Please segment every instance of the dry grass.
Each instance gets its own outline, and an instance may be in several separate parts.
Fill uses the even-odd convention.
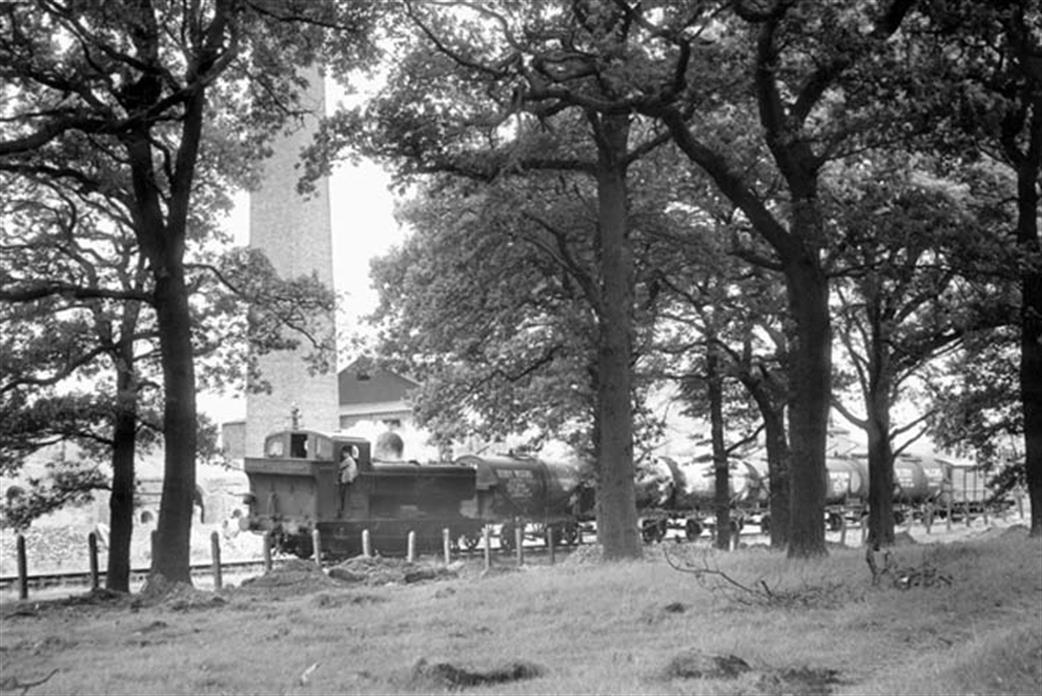
[[[951,577],[953,583],[902,590],[884,582],[874,587],[861,550],[835,550],[824,560],[797,564],[761,548],[717,555],[686,544],[668,548],[675,563],[720,571],[748,588],[769,588],[776,601],[735,587],[720,576],[677,572],[655,548],[644,561],[603,566],[577,555],[554,567],[537,566],[482,575],[477,567],[462,568],[459,575],[411,584],[343,584],[300,564],[289,565],[268,577],[218,595],[184,588],[154,604],[139,597],[5,606],[0,635],[0,691],[33,694],[235,694],[424,693],[466,689],[467,693],[548,694],[1037,694],[1042,684],[1042,545],[1019,528],[985,538],[946,545],[918,545],[898,548],[895,559],[904,567],[930,566]],[[57,670],[45,683],[21,689]]]

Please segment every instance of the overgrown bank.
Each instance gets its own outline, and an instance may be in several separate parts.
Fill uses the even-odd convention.
[[[1042,677],[1042,545],[1020,526],[957,544],[904,546],[893,551],[888,572],[873,579],[862,550],[834,550],[827,560],[797,563],[762,548],[721,555],[684,545],[658,547],[645,561],[602,566],[578,554],[560,565],[482,574],[479,566],[464,566],[407,582],[397,563],[370,563],[339,580],[299,564],[288,565],[264,579],[216,594],[185,589],[159,600],[128,596],[48,605],[23,604],[6,607],[0,637],[2,687],[20,694],[24,685],[49,678],[27,689],[28,694],[107,693],[416,693],[459,689],[481,693],[675,693],[746,694],[1037,693]],[[910,572],[948,580],[911,584],[900,580]]]

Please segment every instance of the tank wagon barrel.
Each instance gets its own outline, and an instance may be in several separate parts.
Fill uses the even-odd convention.
[[[573,543],[578,535],[578,521],[582,514],[582,483],[578,465],[509,454],[483,455],[470,454],[458,458],[455,463],[476,471],[475,516],[489,523],[501,522],[500,545],[508,549],[514,546],[514,525],[521,525],[523,529],[542,536],[548,527],[554,527],[557,538],[568,544]]]

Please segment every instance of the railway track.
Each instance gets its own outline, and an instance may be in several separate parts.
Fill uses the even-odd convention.
[[[31,574],[26,578],[30,596],[36,591],[49,589],[76,588],[88,588],[91,584],[91,575],[90,571],[74,570],[62,570]],[[261,560],[244,560],[240,561],[222,561],[221,570],[223,576],[237,576],[263,573],[265,563]],[[0,575],[0,594],[17,593],[19,579],[17,575]],[[192,579],[212,577],[212,566],[209,562],[191,565]],[[130,586],[143,584],[149,573],[150,568],[132,568],[130,574]],[[99,581],[103,586],[106,573],[99,570]]]
[[[82,570],[63,570],[31,574],[26,577],[29,598],[34,597],[45,591],[52,595],[54,591],[71,590],[85,590],[91,586],[91,572]],[[226,582],[230,578],[239,579],[264,574],[265,563],[262,559],[221,562],[221,573]],[[213,581],[213,569],[211,563],[199,563],[190,566],[193,582],[198,586],[205,586]],[[19,585],[18,575],[0,575],[0,598],[17,596]],[[130,587],[140,587],[146,581],[150,568],[132,568],[130,575]],[[454,550],[453,555],[457,559],[476,560],[483,558],[483,548]],[[525,545],[524,554],[525,559],[549,556],[549,551],[545,545]],[[494,547],[491,552],[494,558],[503,560],[515,558],[515,552]],[[565,558],[577,546],[557,546],[554,553],[559,558]],[[297,558],[294,556],[274,557],[273,562],[276,566],[283,561]],[[104,586],[105,571],[98,571],[99,583]],[[334,562],[325,562],[323,567],[330,567]],[[428,555],[420,557],[429,559],[435,556]]]

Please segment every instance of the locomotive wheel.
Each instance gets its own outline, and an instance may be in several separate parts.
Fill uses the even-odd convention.
[[[301,534],[290,537],[286,540],[285,550],[301,559],[307,560],[312,558],[314,550],[312,541],[310,536]]]
[[[762,534],[769,535],[770,533],[770,519],[769,515],[764,515],[761,519],[759,526]]]
[[[900,510],[894,510],[894,524],[899,525],[903,524],[905,520],[905,515],[904,511]]]
[[[482,539],[480,535],[470,534],[464,534],[459,537],[458,543],[460,547],[468,551],[472,551],[478,548]]]

